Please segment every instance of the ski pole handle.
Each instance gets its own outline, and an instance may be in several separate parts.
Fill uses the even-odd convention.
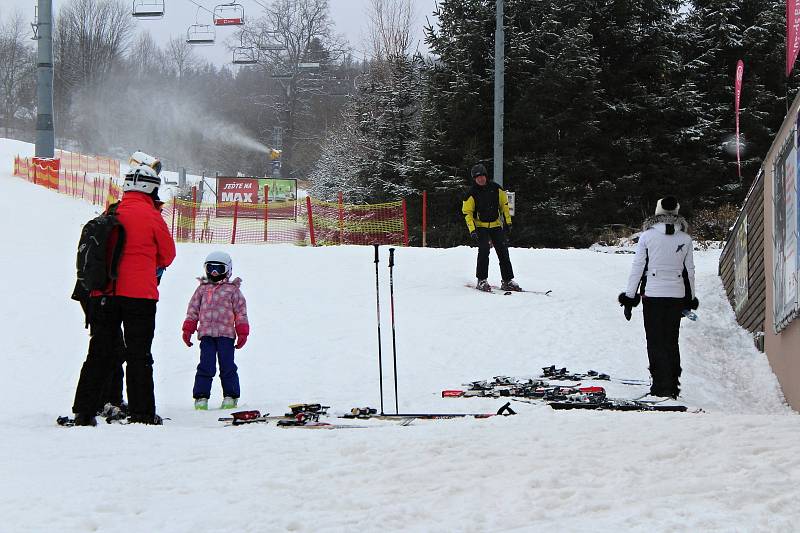
[[[390,248],[389,251],[389,268],[392,268],[394,265],[394,254],[395,248]]]
[[[377,244],[372,245],[374,246],[375,256],[374,263],[379,263],[379,245]]]

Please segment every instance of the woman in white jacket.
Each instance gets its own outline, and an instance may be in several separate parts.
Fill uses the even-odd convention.
[[[678,215],[679,205],[675,197],[665,197],[658,201],[654,216],[645,221],[638,243],[626,290],[619,295],[618,301],[625,309],[625,316],[630,321],[632,307],[638,305],[641,294],[650,371],[652,379],[650,395],[676,398],[680,391],[679,377],[681,373],[679,348],[678,344],[680,321],[685,309],[697,309],[699,303],[695,295],[695,286],[692,238],[688,234],[688,225],[683,217]]]

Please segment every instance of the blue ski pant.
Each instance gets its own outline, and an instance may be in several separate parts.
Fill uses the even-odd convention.
[[[217,337],[203,336],[200,340],[200,361],[197,367],[193,390],[193,398],[209,398],[213,379],[216,373],[217,359],[219,366],[223,395],[227,397],[239,398],[240,392],[238,369],[234,361],[234,339],[226,337]]]

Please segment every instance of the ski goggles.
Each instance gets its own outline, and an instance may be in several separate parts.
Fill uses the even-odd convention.
[[[205,264],[205,271],[208,276],[221,276],[227,274],[227,267],[224,263],[214,262],[209,262]]]

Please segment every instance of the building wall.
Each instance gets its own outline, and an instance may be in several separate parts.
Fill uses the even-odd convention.
[[[765,319],[766,290],[764,260],[764,184],[763,173],[759,173],[746,198],[741,212],[735,224],[729,233],[727,241],[720,258],[719,273],[729,300],[736,313],[736,317],[739,324],[753,334],[756,347],[763,352],[764,348],[763,338]],[[746,224],[747,240],[747,301],[737,309],[735,290],[737,234],[742,224]]]
[[[800,411],[800,318],[794,320],[777,335],[774,330],[773,281],[774,268],[773,233],[773,166],[795,122],[800,106],[800,93],[793,103],[788,114],[763,163],[764,179],[764,231],[763,246],[766,289],[764,332],[764,346],[770,364],[780,383],[787,401],[794,409]]]

